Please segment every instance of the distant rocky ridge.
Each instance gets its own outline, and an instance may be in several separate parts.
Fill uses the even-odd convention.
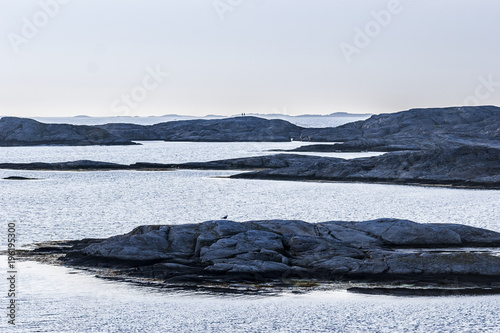
[[[303,151],[387,151],[432,149],[440,147],[457,147],[463,145],[482,145],[500,147],[500,108],[493,106],[477,106],[475,107],[461,107],[416,109],[395,113],[374,115],[366,120],[349,123],[338,127],[322,128],[306,128],[294,125],[286,121],[277,119],[270,120],[254,117],[243,117],[209,120],[196,120],[169,122],[148,126],[128,124],[109,124],[98,126],[120,137],[131,140],[201,141],[283,141],[342,142],[336,145],[304,147],[297,149]]]
[[[229,142],[236,141],[240,142],[251,141],[286,142],[301,135],[302,128],[280,119],[266,119],[254,117],[235,117],[235,118],[200,120],[190,120],[166,122],[153,125],[137,125],[133,124],[117,123],[102,125],[98,125],[99,128],[104,129],[115,135],[128,140],[154,140],[177,141]]]
[[[202,119],[166,122],[153,125],[141,125],[125,123],[114,123],[90,126],[62,124],[46,124],[28,118],[2,117],[0,121],[0,146],[56,145],[133,145],[132,141],[151,140],[180,141],[229,142],[263,141],[272,142],[286,142],[300,136],[302,128],[283,120],[275,119],[270,120],[254,117],[240,117],[221,119]]]
[[[250,282],[285,281],[293,278],[335,280],[408,280],[422,282],[457,284],[473,282],[485,287],[499,286],[500,272],[500,233],[459,224],[421,224],[406,220],[390,219],[380,219],[366,222],[354,222],[334,221],[314,224],[296,220],[270,220],[239,222],[223,220],[209,221],[197,224],[165,225],[146,225],[138,227],[126,234],[103,239],[89,239],[58,243],[37,248],[29,255],[40,256],[59,253],[64,264],[79,267],[93,267],[113,270],[113,275],[156,279],[174,283],[197,282]]]
[[[304,129],[301,134],[301,139],[311,141],[342,142],[334,145],[322,145],[306,146],[296,149],[296,151],[384,151],[432,149],[442,147],[456,147],[464,145],[476,145],[500,147],[500,108],[495,106],[473,106],[469,107],[460,107],[417,109],[394,113],[375,115],[363,121],[358,121],[333,128],[315,129]]]
[[[151,125],[166,122],[185,120],[222,119],[237,117],[242,113],[229,116],[217,115],[213,114],[204,116],[196,116],[173,114],[167,114],[159,116],[112,116],[108,117],[90,116],[92,117],[82,115],[70,117],[34,117],[35,120],[46,123],[62,123],[78,125],[100,125],[112,123],[127,123],[143,125]],[[326,115],[314,114],[292,115],[281,113],[260,114],[262,113],[246,113],[245,116],[250,116],[268,119],[281,119],[302,127],[335,127],[346,123],[365,119],[373,114],[357,114],[342,112],[337,112]]]
[[[383,151],[432,149],[439,147],[457,147],[461,145],[478,145],[499,147],[500,129],[500,108],[493,106],[478,106],[476,107],[461,107],[418,109],[395,113],[375,115],[366,120],[349,123],[338,127],[322,128],[304,128],[280,119],[265,119],[251,116],[220,119],[201,119],[165,122],[152,125],[141,125],[126,123],[111,123],[103,125],[85,126],[62,124],[45,124],[29,119],[6,117],[0,118],[0,146],[52,144],[83,145],[133,144],[132,141],[149,140],[182,141],[228,142],[235,141],[243,142],[248,141],[289,141],[342,142],[336,145],[303,147],[298,149],[304,151]]]
[[[0,146],[22,146],[45,145],[68,145],[72,146],[91,145],[133,145],[134,143],[129,140],[116,136],[103,129],[92,126],[82,126],[63,124],[45,124],[31,119],[11,117],[2,117],[0,120]]]

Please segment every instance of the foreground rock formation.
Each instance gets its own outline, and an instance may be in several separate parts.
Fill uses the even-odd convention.
[[[88,145],[133,145],[134,143],[127,139],[124,139],[114,135],[103,129],[98,128],[94,126],[83,126],[63,124],[46,124],[30,119],[11,117],[2,117],[0,120],[0,146],[22,146],[45,145],[69,145],[73,146]]]
[[[40,255],[58,252],[65,255],[61,258],[67,265],[113,269],[116,275],[158,279],[168,282],[208,282],[212,281],[241,282],[285,281],[291,278],[333,280],[349,279],[375,281],[408,280],[433,283],[440,282],[466,283],[471,282],[483,286],[497,286],[500,281],[500,233],[458,224],[420,224],[406,220],[380,219],[366,222],[353,222],[335,221],[313,224],[295,220],[270,220],[239,223],[225,220],[211,221],[198,224],[168,225],[147,225],[138,227],[126,234],[103,239],[87,239],[41,248],[31,253]]]

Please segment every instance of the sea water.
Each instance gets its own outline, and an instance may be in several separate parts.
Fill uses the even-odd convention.
[[[11,176],[33,177],[39,180],[20,181],[0,180],[0,218],[6,229],[9,221],[17,224],[18,243],[27,245],[33,242],[91,237],[106,237],[127,232],[141,224],[182,224],[218,219],[228,214],[230,220],[241,221],[265,219],[298,219],[310,222],[337,220],[360,221],[385,217],[409,219],[418,222],[459,223],[500,231],[500,191],[351,183],[303,182],[231,179],[226,177],[237,172],[188,170],[170,171],[34,171],[0,170],[0,178]],[[107,281],[82,271],[32,262],[23,262],[19,264],[17,330],[24,332],[132,332],[136,331],[167,332],[193,331],[208,332],[257,332],[268,331],[291,332],[305,331],[372,332],[432,331],[449,332],[496,332],[500,330],[500,296],[402,297],[357,295],[340,290],[313,291],[297,294],[287,292],[268,295],[232,295],[216,293],[166,290],[123,282]],[[80,159],[90,159],[121,163],[147,162],[174,163],[269,154],[269,150],[296,147],[297,143],[182,143],[150,142],[140,146],[116,147],[17,147],[0,149],[0,162],[66,161]],[[2,304],[7,305],[7,282],[1,282]],[[3,256],[1,280],[6,281],[6,260]],[[336,154],[340,156],[354,157],[367,155]],[[8,326],[5,315],[0,328]],[[6,239],[2,239],[1,246],[5,249]]]

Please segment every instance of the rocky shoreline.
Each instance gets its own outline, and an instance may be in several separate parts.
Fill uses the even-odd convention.
[[[304,141],[325,142],[338,142],[334,145],[314,145],[299,148],[295,151],[342,151],[346,152],[359,151],[379,151],[386,152],[404,150],[424,150],[440,148],[454,148],[464,145],[491,146],[499,148],[500,128],[500,108],[495,106],[473,106],[469,107],[459,107],[416,109],[394,113],[375,115],[365,120],[350,123],[333,128],[315,129],[304,129],[301,133],[301,137]]]
[[[80,146],[93,145],[136,145],[135,141],[149,141],[154,140],[175,141],[210,142],[288,142],[299,137],[303,128],[279,119],[266,119],[255,117],[238,117],[221,119],[174,121],[161,123],[153,125],[140,125],[128,123],[115,123],[91,126],[63,124],[46,124],[28,118],[2,117],[0,121],[0,146],[22,146],[55,145]]]
[[[230,170],[249,171],[229,176],[233,178],[306,181],[321,181],[375,183],[406,185],[448,186],[466,188],[500,189],[500,149],[491,147],[471,146],[462,146],[457,148],[394,152],[372,157],[352,159],[348,160],[337,158],[291,154],[280,154],[204,162],[194,162],[178,164],[144,163],[136,163],[128,165],[93,161],[79,161],[55,163],[0,163],[0,169],[31,170],[133,170],[166,171],[180,169]]]
[[[305,128],[280,119],[265,119],[252,116],[205,120],[191,120],[164,122],[152,125],[140,125],[128,123],[114,123],[90,126],[83,126],[64,124],[46,124],[31,119],[11,117],[0,118],[0,146],[51,145],[130,145],[137,141],[151,140],[209,142],[285,142],[289,141],[322,142],[338,142],[332,146],[317,145],[299,148],[298,151],[378,151],[419,150],[434,149],[442,147],[455,148],[462,145],[474,145],[499,147],[500,108],[495,106],[476,106],[474,107],[460,107],[415,109],[394,113],[375,115],[363,121],[357,121],[336,127],[324,128]]]
[[[293,180],[320,180],[342,182],[381,183],[399,185],[403,184],[435,186],[448,186],[466,188],[500,189],[500,149],[488,147],[470,146],[462,146],[457,148],[419,151],[407,151],[387,153],[379,156],[346,160],[342,159],[297,155],[275,155],[260,157],[263,162],[259,167],[254,158],[224,161],[220,162],[235,165],[252,165],[260,170],[230,176],[234,178],[258,179]]]
[[[0,120],[0,147],[23,146],[52,145],[77,146],[102,145],[136,145],[132,141],[116,136],[106,130],[93,126],[61,124],[46,124],[31,119],[12,117],[2,117]]]
[[[479,288],[484,290],[500,288],[500,233],[483,229],[457,224],[421,224],[406,220],[390,219],[380,219],[371,221],[359,222],[333,221],[314,224],[296,220],[272,220],[241,222],[222,220],[209,221],[197,224],[167,225],[147,225],[138,227],[126,234],[103,239],[88,239],[54,243],[40,247],[23,256],[38,259],[55,255],[66,265],[78,268],[97,268],[104,271],[112,271],[116,278],[145,278],[172,284],[195,283],[288,283],[292,280],[338,282],[344,281],[373,282],[392,284],[397,282],[412,283],[424,288],[438,285],[443,288]]]

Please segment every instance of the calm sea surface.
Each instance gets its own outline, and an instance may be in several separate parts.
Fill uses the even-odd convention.
[[[147,142],[138,142],[142,145],[126,146],[51,146],[29,147],[0,147],[0,163],[58,162],[78,160],[90,160],[129,164],[137,162],[174,163],[194,162],[275,154],[280,152],[276,150],[289,150],[308,144],[304,142],[278,142],[274,143],[262,142],[237,142],[217,143],[201,142],[197,143],[189,142],[174,142],[151,141]],[[308,155],[351,158],[377,156],[381,154],[376,152],[365,152],[363,153],[298,153]],[[297,152],[289,152],[296,154]]]
[[[300,219],[311,222],[334,220],[350,220],[359,221],[384,217],[405,218],[418,222],[461,223],[500,231],[500,190],[469,190],[429,187],[333,183],[297,182],[225,179],[234,172],[224,171],[170,171],[160,172],[138,171],[56,172],[0,170],[0,178],[17,175],[41,178],[33,181],[14,181],[0,180],[0,216],[2,223],[17,222],[18,243],[27,244],[39,241],[109,236],[127,232],[140,224],[178,224],[199,222],[229,215],[229,219],[237,221],[264,219]],[[23,332],[181,332],[258,332],[267,331],[290,332],[369,332],[437,331],[442,332],[500,332],[500,296],[462,297],[397,297],[356,295],[341,291],[314,291],[298,295],[287,293],[271,296],[231,295],[170,291],[99,279],[88,273],[31,262],[19,263],[19,294],[18,331]],[[147,162],[174,163],[260,155],[271,149],[291,149],[301,143],[180,143],[148,142],[141,146],[119,147],[30,147],[0,148],[0,162],[66,161],[88,159],[122,163]],[[6,267],[3,256],[0,293],[4,306],[7,301]],[[331,156],[353,158],[372,154],[321,154]],[[7,323],[3,314],[0,327],[3,332]],[[5,249],[6,239],[2,236],[1,247]]]

